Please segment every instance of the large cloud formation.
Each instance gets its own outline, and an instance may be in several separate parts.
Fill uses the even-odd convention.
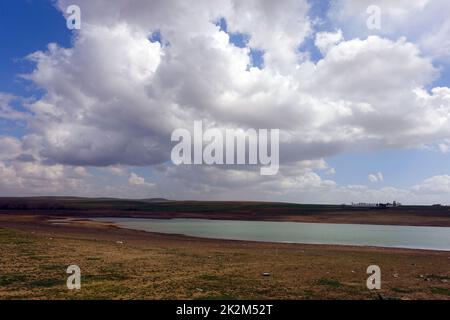
[[[58,175],[57,168],[125,166],[164,166],[164,170],[155,170],[155,176],[173,181],[172,188],[196,178],[202,195],[205,190],[217,189],[215,195],[237,187],[245,189],[246,182],[266,187],[255,190],[255,195],[285,195],[290,193],[328,189],[328,194],[354,193],[356,188],[338,187],[333,181],[321,178],[315,171],[329,169],[323,159],[329,156],[351,151],[414,147],[445,140],[450,137],[450,89],[446,87],[429,88],[440,72],[433,64],[434,54],[424,55],[424,48],[433,48],[434,43],[414,42],[397,35],[405,17],[419,10],[429,10],[430,1],[416,0],[412,6],[384,1],[378,3],[388,14],[395,36],[387,37],[384,33],[347,38],[345,30],[355,29],[358,19],[336,32],[316,33],[309,13],[310,5],[306,0],[260,1],[219,0],[215,1],[107,1],[61,0],[56,3],[61,12],[74,3],[81,7],[82,27],[74,36],[71,49],[49,44],[48,50],[32,53],[28,57],[37,67],[25,77],[46,93],[41,98],[27,103],[27,112],[21,114],[6,106],[12,97],[0,96],[0,111],[12,117],[22,117],[29,129],[20,143],[4,138],[0,143],[18,154],[17,147],[47,168],[53,168],[54,180]],[[170,134],[176,127],[191,128],[194,120],[202,120],[209,126],[224,128],[280,128],[282,141],[280,159],[283,165],[279,176],[272,178],[257,177],[253,168],[178,168],[164,165],[170,158]],[[336,1],[329,15],[339,20],[349,16],[354,8],[351,0]],[[313,38],[323,57],[317,61],[310,60],[308,51],[299,49],[307,38]],[[264,64],[256,66],[251,56],[254,49],[263,52]],[[129,180],[131,185],[153,186],[133,174]],[[248,40],[244,46],[232,43],[235,34],[245,35]],[[15,167],[5,162],[2,175]],[[219,26],[220,18],[227,22],[227,31]],[[361,14],[365,14],[366,6],[360,3]]]

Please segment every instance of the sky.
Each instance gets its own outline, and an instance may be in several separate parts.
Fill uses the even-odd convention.
[[[450,204],[450,3],[446,0],[324,0],[320,1],[292,0],[269,1],[205,0],[190,2],[179,0],[77,0],[9,0],[0,2],[0,196],[73,195],[77,196],[135,198],[163,197],[172,199],[284,201],[302,203],[399,202],[407,204]],[[202,121],[208,128],[231,129],[280,129],[280,170],[275,176],[262,176],[256,166],[210,165],[174,165],[171,160],[171,133],[177,128],[192,128],[194,121]],[[81,9],[81,29],[69,30],[66,24],[67,7],[74,4]],[[369,28],[368,24],[374,16],[373,5],[379,10],[379,28]]]

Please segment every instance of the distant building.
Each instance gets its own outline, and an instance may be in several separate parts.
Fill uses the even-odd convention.
[[[397,207],[401,206],[401,203],[399,202],[393,201],[393,202],[392,204],[388,203],[385,205],[388,207]]]
[[[363,208],[390,208],[397,207],[401,206],[401,203],[396,201],[393,201],[393,203],[362,203],[364,202],[357,203],[353,203],[352,201],[352,207]]]
[[[377,207],[378,204],[374,203],[361,203],[363,202],[357,203],[353,203],[352,201],[352,207],[357,207],[366,208]]]

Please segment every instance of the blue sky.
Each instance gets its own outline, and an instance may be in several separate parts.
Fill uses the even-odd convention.
[[[25,59],[30,54],[37,51],[47,52],[48,43],[56,43],[59,48],[77,48],[77,39],[74,33],[66,28],[66,22],[60,10],[53,1],[18,0],[0,2],[0,40],[2,44],[0,51],[0,92],[18,97],[9,103],[9,107],[20,112],[30,112],[21,103],[35,105],[41,102],[53,106],[52,98],[48,94],[50,88],[38,88],[39,81],[21,79],[21,74],[38,74],[37,65]],[[450,175],[450,153],[439,151],[438,143],[449,143],[439,139],[431,142],[393,148],[381,146],[373,150],[356,152],[350,148],[323,159],[329,168],[334,168],[335,174],[321,168],[310,167],[322,180],[319,184],[326,184],[325,180],[332,180],[338,186],[361,185],[378,190],[388,186],[407,190],[432,177]],[[295,49],[296,53],[307,53],[310,60],[314,64],[327,58],[325,51],[321,51],[316,42],[317,35],[324,32],[333,33],[343,29],[343,41],[351,42],[355,34],[364,42],[368,33],[355,28],[360,21],[353,16],[344,21],[331,19],[330,10],[338,10],[327,1],[309,1],[310,8],[307,14],[310,23],[310,31],[301,41]],[[278,68],[278,65],[267,65],[266,57],[270,54],[282,54],[274,51],[274,44],[264,44],[264,38],[254,38],[261,47],[250,47],[249,43],[253,33],[252,25],[243,24],[239,26],[240,13],[248,10],[249,15],[257,15],[259,8],[246,9],[245,5],[232,16],[219,18],[215,23],[223,31],[228,33],[230,45],[243,49],[248,48],[249,54],[249,62],[246,71],[250,73],[250,67],[257,67],[262,73],[272,68]],[[166,178],[158,172],[171,172],[162,170],[158,171],[150,160],[148,166],[138,166],[127,160],[110,161],[125,171],[124,175],[110,176],[96,163],[79,163],[83,168],[92,174],[88,180],[95,181],[95,176],[104,176],[105,181],[112,181],[119,184],[127,183],[130,174],[134,173],[150,182],[161,182]],[[425,84],[424,88],[430,91],[434,87],[450,87],[449,58],[431,55],[426,47],[420,41],[427,38],[425,29],[424,34],[407,33],[406,38],[418,46],[423,58],[429,58],[433,66],[441,71],[439,75],[432,83]],[[177,38],[168,31],[171,27],[162,23],[160,27],[148,27],[148,39],[154,43],[160,43],[166,57],[173,55],[182,60],[189,56],[187,47],[185,57],[175,55]],[[4,137],[13,137],[19,140],[31,133],[39,135],[42,130],[36,130],[36,121],[31,125],[27,121],[0,117],[0,135]],[[78,164],[65,154],[54,156],[55,150],[35,151],[41,159],[42,163],[58,163],[69,168],[75,168]],[[402,35],[394,20],[392,29],[379,35],[394,43]],[[153,16],[147,20],[143,19],[136,22],[124,18],[121,22],[141,29],[142,21],[151,24],[151,19],[159,20]],[[114,31],[114,22],[98,19],[87,21],[91,26],[102,23]],[[384,180],[375,182],[368,181],[368,175],[382,173]],[[86,19],[93,19],[96,13],[89,12],[87,1],[79,1],[88,12]],[[279,28],[287,28],[282,19],[272,22],[275,30],[279,22]],[[229,32],[227,23],[233,23],[235,29],[242,28],[242,32]],[[88,31],[82,29],[80,34],[90,40]],[[9,159],[4,164],[15,168],[13,160]],[[164,161],[158,164],[170,167],[170,162]],[[57,110],[65,110],[66,106],[55,106]],[[286,16],[293,14],[294,9],[286,11]],[[426,16],[428,7],[420,8]],[[172,86],[174,82],[167,77],[166,81]],[[150,83],[151,90],[147,88],[151,92],[157,87]],[[52,137],[51,133],[47,132],[43,138]],[[283,1],[283,5],[291,5],[289,1]],[[263,30],[267,26],[262,25],[257,30]],[[217,186],[203,186],[199,188],[212,188]],[[286,35],[291,37],[290,30],[286,30]],[[92,124],[83,124],[86,129]],[[48,146],[51,142],[47,141],[43,146]],[[261,23],[259,18],[253,24]],[[436,12],[432,7],[429,12]],[[116,101],[123,99],[117,96]],[[116,7],[113,3],[111,11]],[[419,29],[412,26],[411,30]],[[57,122],[51,125],[57,127]],[[80,92],[86,88],[79,88]],[[78,54],[81,58],[83,53]]]
[[[388,150],[380,152],[376,152],[357,154],[348,154],[335,156],[327,159],[328,163],[333,167],[337,169],[334,177],[335,181],[341,184],[367,184],[367,172],[373,173],[382,172],[384,176],[384,181],[376,184],[382,186],[394,185],[403,188],[413,185],[420,181],[432,176],[444,174],[450,172],[450,160],[449,155],[443,154],[435,150],[408,149],[406,150]]]
[[[0,39],[2,46],[0,53],[0,92],[5,92],[25,98],[34,98],[42,96],[42,92],[31,83],[20,76],[26,74],[32,71],[34,65],[26,59],[27,55],[36,51],[46,50],[48,44],[53,42],[65,47],[69,47],[71,43],[71,31],[64,27],[66,22],[64,18],[50,0],[18,0],[16,1],[2,1],[0,4]],[[23,136],[26,132],[26,127],[25,123],[8,121],[4,119],[0,119],[0,134],[6,134],[18,137]],[[22,108],[20,101],[16,101],[12,104],[18,109]]]
[[[52,2],[47,0],[18,0],[16,1],[2,1],[0,4],[0,39],[2,43],[2,48],[0,51],[0,67],[2,71],[0,74],[0,90],[19,95],[29,95],[34,93],[28,84],[17,76],[29,72],[33,66],[24,59],[28,54],[40,50],[45,50],[48,44],[52,42],[58,43],[61,46],[70,47],[71,32],[65,26],[66,21],[59,11],[55,8]]]

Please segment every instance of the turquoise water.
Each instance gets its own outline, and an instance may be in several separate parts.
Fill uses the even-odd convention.
[[[111,221],[124,228],[169,234],[180,234],[190,236],[206,238],[287,243],[325,244],[408,248],[450,251],[450,227],[425,227],[349,224],[302,223],[296,222],[235,221],[225,220],[181,219],[149,219],[127,218],[94,218],[98,221]]]

